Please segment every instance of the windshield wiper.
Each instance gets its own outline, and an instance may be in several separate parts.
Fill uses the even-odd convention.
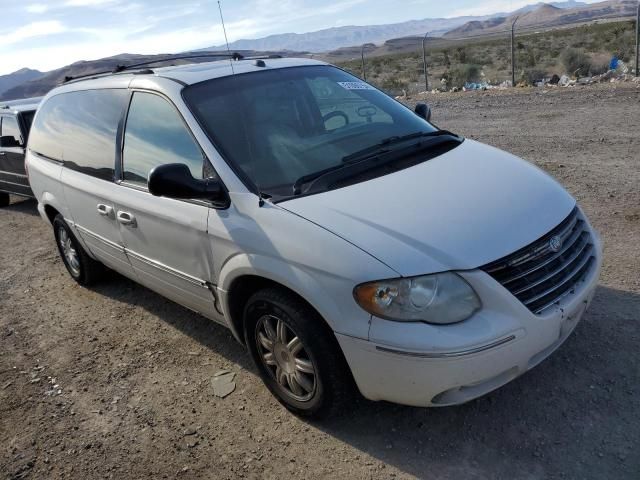
[[[446,130],[438,130],[431,132],[416,132],[404,135],[398,135],[389,137],[384,139],[379,143],[344,157],[342,160],[343,163],[350,163],[354,161],[360,160],[386,153],[394,149],[389,147],[394,147],[410,140],[426,137],[451,136],[457,137],[456,135]]]
[[[378,144],[343,158],[340,164],[300,177],[293,185],[293,195],[298,197],[302,192],[302,185],[311,184],[306,191],[310,191],[321,179],[327,180],[336,176],[344,176],[338,172],[343,171],[346,177],[357,175],[367,170],[391,163],[404,157],[411,151],[415,152],[453,142],[459,144],[464,140],[448,131],[441,131],[425,133],[421,132],[400,137],[389,137]],[[414,139],[428,136],[426,141],[421,141],[404,146],[399,145],[407,140]]]
[[[294,195],[299,195],[302,193],[301,189],[302,185],[309,183],[327,174],[343,169],[347,168],[353,164],[349,163],[343,163],[303,176],[297,179],[294,183],[292,187]]]

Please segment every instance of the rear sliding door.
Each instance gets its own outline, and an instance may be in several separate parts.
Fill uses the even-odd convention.
[[[104,264],[125,275],[136,278],[126,255],[116,219],[115,200],[117,189],[114,179],[116,156],[119,145],[117,139],[118,128],[121,124],[130,94],[127,89],[98,89],[63,93],[51,98],[44,104],[43,109],[36,117],[34,128],[38,135],[32,135],[30,149],[36,153],[64,163],[60,179],[71,218],[66,219],[75,229],[93,255]]]

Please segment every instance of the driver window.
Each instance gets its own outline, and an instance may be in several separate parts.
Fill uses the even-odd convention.
[[[142,92],[134,92],[127,119],[124,142],[123,159],[123,177],[126,181],[146,186],[149,173],[155,166],[172,163],[181,163],[188,166],[194,178],[203,179],[204,157],[199,147],[193,138],[177,110],[163,98],[154,94]]]
[[[2,116],[2,130],[1,135],[4,136],[13,137],[15,146],[22,146],[22,139],[19,127],[15,118],[8,116]]]
[[[393,123],[393,118],[360,94],[368,90],[351,90],[342,86],[326,77],[317,77],[307,80],[311,91],[325,120],[325,130],[332,131],[350,125],[355,125],[367,123]]]

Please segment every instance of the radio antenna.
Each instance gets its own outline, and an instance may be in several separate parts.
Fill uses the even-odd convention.
[[[220,16],[224,34],[226,46],[228,52],[230,56],[232,54],[231,53],[228,40],[224,21],[222,9],[220,0],[218,0],[218,4]],[[231,56],[229,59],[232,72],[233,76],[235,73],[233,63],[233,59]]]

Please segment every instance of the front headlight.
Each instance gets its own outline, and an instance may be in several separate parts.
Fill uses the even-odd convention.
[[[480,299],[472,288],[466,281],[456,274],[451,272],[442,273],[411,278],[405,278],[372,282],[359,285],[354,290],[354,296],[358,304],[365,310],[375,316],[389,320],[413,322],[419,321],[436,324],[450,324],[462,321],[468,318],[481,307]]]

